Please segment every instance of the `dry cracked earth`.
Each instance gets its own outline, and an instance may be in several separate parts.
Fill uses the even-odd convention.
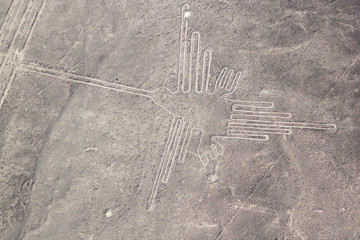
[[[161,0],[134,1],[126,0],[0,0],[0,240],[117,240],[124,239],[255,240],[345,240],[360,239],[360,2],[356,0],[209,0],[188,2]],[[251,124],[249,134],[232,133],[222,140],[223,153],[205,163],[199,160],[195,129],[187,141],[185,134],[171,137],[177,126],[172,123],[175,116],[146,95],[159,88],[172,86],[178,77],[181,31],[186,24],[188,33],[201,32],[201,49],[211,49],[211,70],[201,72],[214,80],[225,66],[242,72],[233,99],[274,103],[271,110],[248,107],[239,111],[250,115]],[[259,124],[266,111],[292,113],[290,121],[331,124],[337,129],[297,128],[277,119]],[[190,111],[195,106],[206,110],[190,112],[194,119],[221,121],[222,114],[207,114],[216,102],[197,103],[185,98],[184,102],[169,102]],[[182,162],[174,146],[188,145]],[[251,140],[253,136],[260,137],[269,136],[267,141]],[[243,124],[237,119],[233,124]]]

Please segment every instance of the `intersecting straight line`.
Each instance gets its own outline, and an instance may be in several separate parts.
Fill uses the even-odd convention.
[[[233,221],[238,213],[242,208],[244,206],[248,203],[249,199],[251,198],[258,188],[261,185],[265,178],[268,174],[274,167],[277,163],[278,164],[280,157],[282,157],[286,151],[287,150],[287,146],[285,146],[282,152],[278,157],[276,160],[270,167],[263,176],[260,181],[256,184],[254,188],[246,199],[241,205],[235,212],[229,221],[226,223],[225,224],[220,232],[216,235],[216,239],[214,240],[219,240],[226,227]]]
[[[43,75],[63,80],[77,83],[81,83],[87,85],[103,88],[131,94],[138,95],[151,98],[150,91],[145,90],[120,84],[116,83],[113,83],[98,79],[89,77],[86,77],[70,73],[58,71],[50,69],[34,66],[25,64],[21,64],[15,68],[18,69]]]
[[[39,0],[29,0],[25,8],[20,20],[18,27],[15,31],[14,36],[10,43],[3,62],[0,68],[0,75],[5,78],[5,86],[2,93],[2,96],[0,96],[0,110],[4,103],[8,93],[10,89],[15,76],[17,66],[21,61],[28,42],[32,35],[35,26],[44,7],[46,0],[42,0],[42,2]],[[15,68],[7,66],[7,68],[11,68],[8,76],[2,76],[6,64],[15,65]],[[15,19],[11,25],[10,32],[15,20],[18,13],[16,13]],[[23,33],[19,30],[23,30],[26,34],[24,36],[20,35]],[[23,5],[21,1],[19,8]],[[23,45],[18,46],[20,42]],[[7,83],[6,81],[7,77],[9,77]],[[26,25],[30,23],[29,27]]]

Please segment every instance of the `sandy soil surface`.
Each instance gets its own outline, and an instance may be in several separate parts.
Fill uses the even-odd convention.
[[[0,0],[0,240],[51,240],[186,239],[193,240],[217,239],[240,240],[291,240],[360,239],[360,100],[360,2],[356,0],[306,0],[296,1],[226,0],[182,1],[76,0]]]

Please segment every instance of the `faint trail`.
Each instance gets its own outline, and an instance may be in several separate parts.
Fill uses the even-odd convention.
[[[14,108],[9,112],[8,111],[6,115],[1,116],[0,120],[2,120],[7,116],[8,116],[15,111],[23,106],[31,100],[33,99],[46,90],[55,83],[56,83],[56,80],[53,80],[53,81],[46,85],[46,86],[39,90],[33,95],[24,101],[19,104],[19,105]]]
[[[8,10],[6,17],[0,30],[0,51],[3,52],[7,46],[7,45],[11,43],[12,39],[11,36],[13,31],[16,31],[16,29],[13,29],[14,25],[17,20],[21,20],[22,19],[17,19],[17,15],[18,15],[21,9],[21,6],[23,2],[24,1],[14,0]]]
[[[216,0],[211,0],[211,1],[207,7],[203,12],[200,17],[193,26],[190,30],[190,33],[192,33],[195,28],[200,24],[202,20],[204,15],[207,13],[211,6],[214,2]]]
[[[145,179],[146,172],[147,171],[143,170],[135,192],[134,192],[130,198],[127,205],[126,203],[121,209],[118,205],[113,208],[115,217],[118,220],[123,217],[125,213],[126,214],[136,202],[137,195],[138,196],[141,192],[142,184],[144,179]],[[114,225],[116,221],[108,219],[102,227],[97,228],[94,232],[96,233],[97,237],[96,239],[100,238],[100,237],[105,230],[105,229],[109,227],[109,225]],[[149,141],[147,151],[150,151],[152,143],[154,142]],[[155,124],[153,124],[152,128],[151,129],[151,136],[155,131]],[[147,162],[149,161],[149,157],[148,155],[144,157],[146,161],[141,162],[143,163]],[[123,155],[124,155],[132,149],[128,149]],[[156,117],[154,121],[155,123],[156,121]]]
[[[251,191],[249,195],[246,199],[241,205],[235,212],[231,218],[227,223],[225,223],[222,229],[216,236],[215,240],[219,240],[221,236],[226,228],[235,218],[239,212],[245,208],[248,203],[249,199],[251,198],[258,188],[263,182],[266,177],[271,171],[278,162],[279,160],[287,150],[287,147],[285,147],[282,152],[274,162],[269,168],[263,176],[256,184],[252,191]]]
[[[32,23],[29,29],[28,33],[25,38],[25,42],[23,43],[22,50],[22,54],[24,55],[26,53],[28,46],[27,42],[28,43],[32,37],[35,27],[35,26],[38,22],[41,15],[45,6],[47,0],[42,0],[41,0],[36,3],[41,3],[41,1],[43,1],[44,2],[37,7],[41,8],[39,10],[34,12],[35,16],[35,20]],[[36,7],[35,10],[37,9]]]
[[[18,26],[14,36],[9,46],[9,48],[4,58],[4,60],[0,69],[0,79],[5,81],[5,85],[2,91],[0,102],[0,110],[4,102],[10,89],[15,76],[16,68],[19,63],[22,59],[24,55],[24,51],[27,44],[32,35],[35,24],[38,20],[40,14],[45,4],[46,0],[30,0],[25,8],[24,13]],[[12,23],[11,28],[14,27]],[[21,8],[21,5],[18,7]]]
[[[109,39],[95,48],[95,49],[79,60],[69,69],[69,71],[73,70],[95,54],[98,53],[99,50],[105,47],[109,44],[119,39],[118,37],[122,35],[120,34],[124,34],[122,33],[130,28],[130,26],[129,26],[123,30],[119,32],[114,35]],[[131,26],[131,27],[135,27],[133,26]],[[84,25],[85,26],[86,22]]]
[[[13,77],[13,69],[9,69],[11,70],[4,73],[5,65],[12,63],[16,57],[13,47],[16,37],[19,32],[21,22],[23,21],[24,15],[18,19],[17,17],[22,8],[22,1],[18,2],[20,1],[15,0],[10,7],[4,23],[1,29],[0,35],[1,39],[0,45],[1,49],[0,50],[6,53],[1,55],[0,80],[5,82],[2,90],[1,88],[0,106],[0,110],[8,93]],[[9,43],[9,45],[6,52],[5,49]],[[28,6],[25,6],[25,12]],[[12,20],[12,23],[8,22]]]
[[[345,76],[349,71],[350,70],[352,66],[354,66],[357,61],[359,60],[359,56],[357,56],[351,63],[339,78],[336,80],[334,85],[325,96],[324,99],[326,99],[333,91],[337,85]],[[311,116],[313,114],[312,112]]]

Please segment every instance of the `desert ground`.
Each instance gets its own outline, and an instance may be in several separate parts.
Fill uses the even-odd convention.
[[[180,240],[297,240],[360,239],[360,2],[356,0],[220,0],[186,1],[153,0],[141,1],[119,0],[0,0],[0,240],[154,240],[161,239]]]

